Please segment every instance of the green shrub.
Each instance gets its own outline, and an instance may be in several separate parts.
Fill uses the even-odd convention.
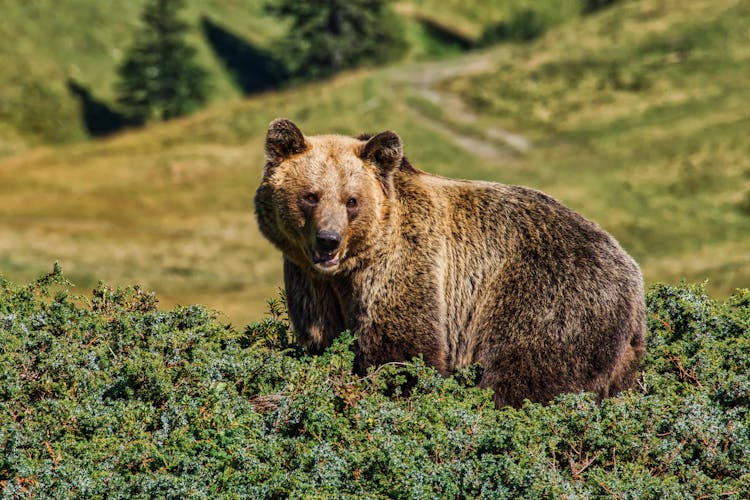
[[[554,27],[579,17],[583,8],[579,0],[528,2],[520,1],[506,2],[500,11],[503,15],[487,23],[478,41],[478,45],[485,46],[505,42],[529,42],[541,36]]]
[[[545,18],[535,10],[529,9],[522,9],[515,12],[508,21],[501,21],[491,25],[486,28],[483,33],[480,40],[480,45],[489,45],[500,42],[509,41],[514,41],[527,42],[539,37],[547,30],[547,22]]]
[[[403,498],[617,496],[632,498],[750,496],[750,291],[741,291],[722,304],[708,299],[700,286],[656,286],[648,293],[649,345],[638,387],[599,404],[588,394],[562,395],[552,405],[527,404],[522,409],[494,408],[489,391],[474,386],[480,370],[472,366],[446,380],[420,361],[388,364],[361,378],[352,374],[354,336],[346,332],[320,357],[307,357],[293,343],[281,301],[272,303],[272,316],[239,332],[217,321],[213,313],[197,305],[160,312],[154,295],[135,288],[115,290],[100,284],[89,298],[71,297],[58,270],[24,288],[0,282],[0,482],[5,496],[120,498],[141,497],[312,497]],[[397,387],[408,378],[417,381],[408,393],[401,394]]]
[[[613,5],[620,0],[584,0],[584,12],[588,13],[592,13],[609,7]]]

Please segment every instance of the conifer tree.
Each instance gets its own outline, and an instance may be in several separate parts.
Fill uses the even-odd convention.
[[[194,60],[198,51],[183,40],[189,26],[178,18],[178,11],[184,6],[184,0],[150,0],[142,13],[142,26],[118,71],[120,78],[117,84],[118,101],[123,110],[132,121],[139,123],[152,119],[166,120],[186,114],[198,108],[206,101],[208,92],[208,73]]]
[[[402,55],[406,45],[397,17],[388,8],[389,0],[311,0],[303,2],[295,0],[272,0],[265,6],[270,13],[282,18],[288,18],[291,22],[288,33],[278,53],[287,65],[290,74],[296,77],[309,79],[329,76],[344,69],[372,63],[382,63]]]

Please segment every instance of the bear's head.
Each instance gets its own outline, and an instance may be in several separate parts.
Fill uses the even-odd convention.
[[[265,144],[266,162],[261,183],[255,195],[256,214],[261,231],[292,262],[303,268],[330,275],[353,267],[360,256],[364,255],[384,234],[382,227],[389,215],[389,199],[393,190],[393,172],[402,163],[403,151],[401,139],[394,132],[386,131],[364,140],[338,135],[304,136],[295,124],[285,119],[277,119],[270,123]]]

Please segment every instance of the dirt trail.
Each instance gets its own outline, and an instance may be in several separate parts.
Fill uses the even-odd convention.
[[[436,84],[443,80],[455,77],[489,72],[493,69],[492,59],[485,53],[454,60],[420,64],[400,73],[396,78],[400,82],[405,83],[412,92],[441,109],[441,115],[451,120],[439,120],[427,115],[415,106],[409,108],[418,115],[422,121],[466,150],[474,154],[497,163],[506,163],[520,154],[524,154],[532,147],[530,141],[523,136],[503,129],[493,127],[483,128],[481,136],[465,134],[459,127],[477,123],[478,117],[459,96],[436,88]]]

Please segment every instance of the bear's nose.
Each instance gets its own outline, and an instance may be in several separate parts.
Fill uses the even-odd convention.
[[[316,243],[318,247],[321,251],[327,252],[331,252],[335,250],[339,247],[341,240],[341,236],[337,231],[322,230],[317,233],[316,238]]]

